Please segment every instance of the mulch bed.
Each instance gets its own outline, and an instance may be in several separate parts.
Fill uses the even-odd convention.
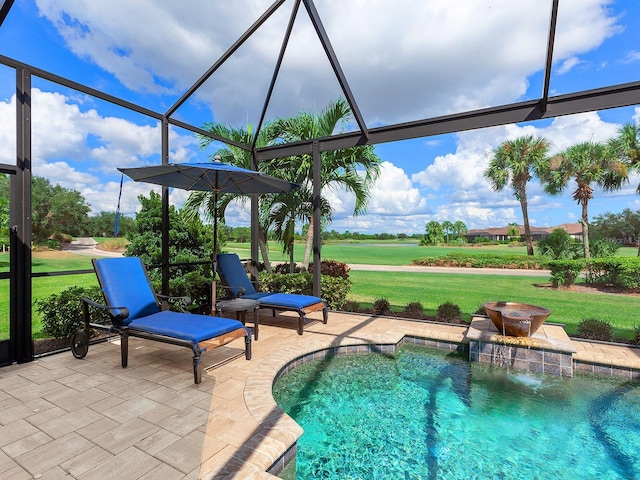
[[[59,339],[53,338],[42,338],[38,339],[34,339],[34,355],[40,355],[66,349],[70,349],[71,340],[68,338]],[[107,338],[106,332],[95,332],[90,339],[90,344]]]

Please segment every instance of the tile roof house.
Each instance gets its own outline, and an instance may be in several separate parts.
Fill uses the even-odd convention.
[[[476,238],[486,238],[492,241],[506,241],[512,239],[508,231],[513,227],[509,225],[502,227],[494,227],[483,229],[471,229],[464,235],[468,242],[473,243]],[[573,239],[582,241],[582,225],[578,223],[566,223],[551,227],[530,227],[533,242],[546,237],[555,229],[560,228],[566,231]],[[521,235],[524,235],[524,226],[518,224],[516,227]]]

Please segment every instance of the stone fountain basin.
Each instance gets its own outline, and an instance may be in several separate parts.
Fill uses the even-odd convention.
[[[526,337],[533,335],[540,327],[551,313],[551,310],[541,307],[522,303],[498,301],[499,302],[488,302],[483,304],[484,309],[500,333],[507,336]]]

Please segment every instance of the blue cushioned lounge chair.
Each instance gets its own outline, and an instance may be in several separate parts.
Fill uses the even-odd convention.
[[[158,295],[154,292],[142,261],[137,257],[93,259],[92,261],[106,304],[102,305],[83,297],[84,328],[75,334],[72,339],[72,352],[76,358],[84,358],[88,349],[90,327],[105,328],[119,333],[121,340],[121,359],[123,369],[128,363],[128,337],[132,336],[191,348],[193,352],[193,362],[194,380],[196,384],[200,383],[202,373],[201,356],[204,351],[221,346],[241,337],[245,338],[245,355],[247,360],[251,359],[251,332],[239,321],[226,318],[177,312],[161,309],[160,302],[171,298]],[[105,310],[111,321],[111,327],[90,322],[89,306]]]
[[[217,254],[217,269],[222,283],[229,292],[232,298],[254,299],[260,301],[260,308],[271,308],[275,317],[275,311],[295,311],[299,314],[298,329],[298,334],[303,335],[303,327],[307,320],[306,315],[312,312],[322,310],[323,314],[323,323],[327,324],[328,316],[328,308],[321,298],[307,295],[267,292],[257,292],[246,272],[237,254]],[[255,327],[257,336],[258,323]]]

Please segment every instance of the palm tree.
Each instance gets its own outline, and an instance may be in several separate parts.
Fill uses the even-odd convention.
[[[468,232],[466,224],[462,221],[459,220],[453,223],[453,231],[456,237],[457,238],[461,238]]]
[[[452,234],[453,228],[453,223],[447,220],[442,222],[442,228],[446,239],[446,243],[449,244],[449,236],[451,232]]]
[[[595,183],[605,191],[619,190],[623,184],[628,181],[628,169],[626,164],[617,158],[613,149],[604,144],[588,141],[570,147],[550,160],[547,170],[544,174],[545,190],[548,194],[557,195],[565,189],[571,178],[575,179],[576,187],[571,197],[582,207],[581,221],[582,225],[584,254],[586,259],[590,258],[589,240],[588,207],[589,202],[593,197],[593,189],[591,185]]]
[[[618,132],[618,136],[609,141],[609,145],[613,150],[615,155],[628,166],[628,170],[640,171],[640,123],[629,123],[622,126]],[[640,195],[640,183],[636,188],[636,193]],[[640,256],[640,242],[639,242],[637,255]]]
[[[484,174],[491,184],[494,191],[501,191],[510,183],[515,198],[520,202],[523,218],[528,255],[534,255],[528,212],[527,184],[534,175],[539,177],[544,165],[550,144],[546,139],[529,135],[503,142],[493,153],[489,166]]]
[[[285,194],[275,195],[270,196],[269,199],[261,203],[261,223],[271,226],[273,234],[280,240],[283,246],[283,252],[289,255],[290,274],[294,272],[294,234],[296,222],[305,220],[313,215],[313,204],[307,200],[312,197],[312,193],[297,189]],[[323,218],[331,220],[331,208],[326,199],[321,199],[321,210]]]
[[[205,123],[204,128],[218,137],[226,138],[236,143],[246,145],[253,145],[254,137],[252,125],[247,125],[246,129],[230,127],[222,123]],[[190,193],[188,198],[183,207],[187,211],[193,216],[198,215],[201,209],[209,219],[213,219],[216,211],[215,198],[214,192],[195,191]],[[252,168],[251,152],[234,145],[229,145],[217,150],[212,156],[220,161],[248,169]],[[268,272],[272,271],[268,256],[268,250],[266,244],[266,237],[264,233],[267,229],[264,224],[260,224],[258,232],[260,252]],[[227,207],[234,199],[238,199],[239,195],[229,194],[218,194],[217,199],[217,210],[219,219],[224,219],[224,213]],[[255,145],[259,147],[267,145],[269,141],[265,134],[268,124],[259,134]],[[200,147],[205,150],[213,141],[211,137],[200,136]],[[258,166],[264,171],[268,169],[270,163],[264,162]],[[270,195],[263,195],[260,200],[264,201]]]
[[[609,141],[609,145],[618,159],[626,163],[630,170],[640,171],[640,123],[635,124],[629,123],[621,127],[618,132],[618,136]],[[640,194],[640,183],[636,189],[636,193]]]
[[[323,152],[321,164],[321,187],[325,192],[329,189],[345,188],[355,194],[355,205],[353,215],[365,213],[371,187],[379,175],[380,160],[374,152],[373,146],[365,145],[334,151]],[[302,113],[295,117],[275,120],[269,127],[265,136],[287,142],[301,141],[331,136],[338,128],[341,132],[351,116],[350,108],[346,100],[340,99],[329,104],[326,109],[319,114]],[[302,184],[302,191],[312,195],[311,185],[313,174],[313,158],[311,154],[284,158],[274,161],[272,167],[288,180]],[[309,225],[303,263],[303,267],[308,268],[313,238],[313,217],[312,212],[307,215]],[[312,196],[301,201],[312,204]]]

